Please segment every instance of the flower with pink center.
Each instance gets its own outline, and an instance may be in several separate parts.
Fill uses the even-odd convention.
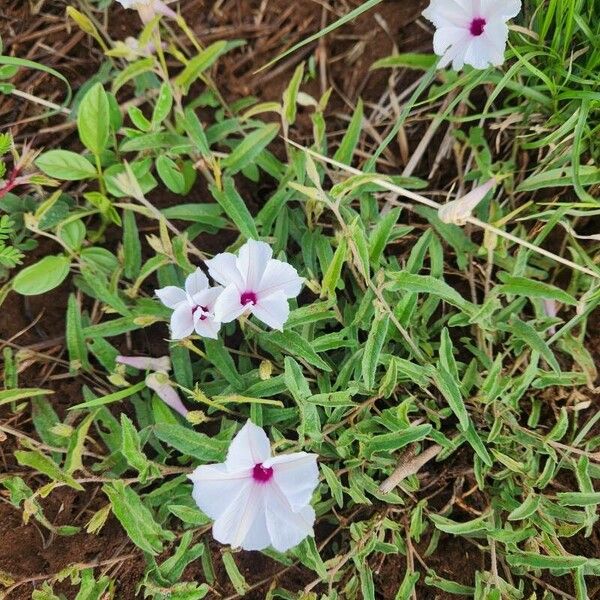
[[[219,542],[247,550],[263,550],[270,546],[281,552],[291,549],[308,536],[312,536],[315,513],[310,503],[312,495],[318,484],[317,455],[303,452],[271,456],[269,439],[263,430],[248,420],[233,440],[224,463],[200,466],[189,476],[193,483],[193,497],[199,508],[214,521],[213,536]]]
[[[230,253],[221,253],[206,262],[211,277],[225,288],[217,300],[214,309],[216,319],[224,323],[232,321],[244,314],[253,315],[273,329],[282,330],[289,315],[289,299],[297,297],[302,287],[303,280],[292,266],[282,261],[272,258],[272,250],[267,243],[250,240],[241,247],[237,256]]]
[[[137,10],[142,21],[146,23],[150,22],[155,16],[162,15],[177,19],[177,14],[166,5],[174,0],[117,0],[124,8]]]
[[[441,69],[452,63],[454,70],[460,70],[466,63],[477,69],[484,69],[490,66],[500,66],[504,61],[504,54],[508,38],[508,30],[507,21],[517,15],[521,9],[521,0],[431,0],[430,4],[423,14],[436,28],[433,43],[435,53],[441,57],[438,65]]]
[[[214,312],[217,299],[224,289],[219,286],[210,288],[207,276],[198,268],[197,270],[186,278],[184,289],[174,286],[170,286],[154,291],[164,305],[174,310],[170,320],[171,338],[175,340],[183,339],[191,335],[194,331],[200,336],[217,340],[217,335],[221,325],[220,320],[216,318]]]

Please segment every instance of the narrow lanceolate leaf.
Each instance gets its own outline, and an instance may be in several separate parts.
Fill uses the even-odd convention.
[[[297,107],[297,99],[299,90],[304,74],[304,62],[302,62],[295,70],[291,80],[283,95],[283,116],[287,125],[293,125],[296,119]]]
[[[63,483],[76,490],[83,491],[83,486],[76,481],[72,476],[65,472],[50,458],[39,451],[27,451],[17,450],[14,455],[20,465],[29,467],[47,476],[53,481]]]
[[[244,382],[237,370],[235,363],[232,358],[231,355],[225,347],[222,340],[215,340],[205,339],[204,342],[207,358],[218,370],[221,375],[237,390],[242,390],[244,387]]]
[[[222,167],[227,170],[230,175],[234,174],[240,171],[252,163],[256,158],[277,135],[279,128],[278,124],[269,124],[263,126],[246,136],[222,162]]]
[[[211,192],[228,217],[232,220],[242,234],[248,239],[258,239],[258,234],[255,222],[244,201],[237,191],[233,179],[229,177],[224,177],[222,190],[211,185]]]
[[[369,456],[376,452],[383,452],[387,453],[396,451],[412,443],[423,440],[429,435],[432,430],[432,426],[428,424],[423,424],[412,427],[408,427],[397,432],[383,434],[374,436],[366,443],[365,454]]]
[[[523,277],[510,277],[503,281],[505,282],[496,288],[495,292],[514,295],[551,300],[570,305],[576,305],[577,301],[572,295],[557,287],[549,284]]]
[[[311,344],[305,337],[300,335],[294,331],[276,332],[269,333],[269,341],[278,345],[285,352],[298,358],[303,360],[312,365],[327,372],[331,372],[331,367],[316,353]]]
[[[557,373],[561,372],[560,367],[553,353],[546,342],[534,328],[533,326],[515,317],[509,324],[515,336],[524,341],[530,349],[539,353],[548,363],[553,370]]]
[[[343,265],[346,259],[348,244],[346,238],[341,238],[332,260],[327,269],[323,277],[322,286],[321,297],[331,297],[335,295],[335,289],[340,278]]]
[[[570,555],[560,556],[548,556],[535,552],[523,552],[516,554],[509,554],[505,557],[511,566],[522,567],[533,569],[542,569],[557,570],[572,569],[583,566],[595,566],[591,563],[600,563],[599,559],[593,559],[583,556]]]
[[[447,402],[453,412],[457,418],[464,431],[469,427],[469,417],[463,400],[459,382],[445,369],[440,365],[436,370],[434,376],[435,383]]]
[[[135,491],[130,487],[126,486],[123,481],[117,481],[103,486],[103,490],[110,500],[113,513],[117,518],[127,533],[132,542],[144,551],[154,555],[160,553],[163,548],[163,541],[173,539],[173,534],[164,530],[155,520],[152,514]]]
[[[508,515],[508,520],[513,521],[524,520],[536,512],[539,506],[541,498],[540,496],[534,493],[530,493],[524,501]]]
[[[183,455],[195,458],[204,462],[217,462],[222,461],[227,451],[228,443],[211,436],[206,435],[195,431],[188,427],[176,424],[159,423],[154,426],[153,430],[156,437]]]
[[[378,219],[377,222],[370,235],[369,242],[369,253],[371,263],[375,266],[380,262],[385,248],[389,240],[394,227],[398,220],[401,210],[400,208],[393,208],[384,216]]]
[[[419,275],[403,271],[390,274],[391,283],[389,287],[393,290],[400,290],[428,294],[439,297],[446,302],[468,313],[472,311],[473,307],[471,303],[466,300],[453,288],[441,280],[431,276]]]
[[[124,274],[128,279],[133,280],[139,275],[142,264],[142,255],[141,242],[134,212],[126,209],[123,213],[123,242],[124,264]]]
[[[200,52],[188,62],[184,70],[175,78],[175,83],[183,88],[185,94],[187,94],[192,83],[214,64],[217,59],[228,49],[228,43],[225,41],[217,41],[210,45],[205,49]]]
[[[362,377],[367,389],[372,390],[376,384],[376,373],[382,349],[387,335],[389,324],[389,315],[378,314],[372,324],[363,354],[362,365]]]
[[[90,367],[87,355],[87,349],[84,337],[80,311],[78,302],[74,294],[70,294],[67,306],[66,326],[66,330],[65,334],[71,369],[75,371],[81,368],[88,371]]]
[[[334,155],[334,159],[342,163],[350,164],[351,160],[360,138],[363,118],[363,103],[361,99],[359,99],[352,118],[340,145]]]
[[[47,390],[35,388],[22,388],[20,389],[11,389],[0,391],[0,406],[24,399],[29,399],[38,396],[55,393],[51,390]]]
[[[107,147],[109,136],[109,103],[105,90],[100,82],[91,87],[85,95],[79,107],[77,117],[77,125],[80,139],[85,146],[95,155],[100,155]]]

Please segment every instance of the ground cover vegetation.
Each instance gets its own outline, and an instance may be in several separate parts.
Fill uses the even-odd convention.
[[[0,342],[3,362],[0,412],[0,598],[46,600],[279,598],[289,600],[470,598],[495,600],[596,598],[600,593],[598,360],[600,132],[600,3],[583,0],[340,1],[200,0],[91,0],[8,2],[0,21]]]

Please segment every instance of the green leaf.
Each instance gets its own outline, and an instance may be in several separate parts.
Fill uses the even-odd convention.
[[[20,389],[9,389],[0,391],[0,406],[21,400],[54,393],[52,390],[47,390],[35,388],[22,388]]]
[[[373,436],[367,441],[365,449],[365,455],[370,456],[376,452],[383,452],[387,453],[396,451],[408,445],[425,439],[431,432],[433,428],[428,424],[421,424],[403,429],[390,433],[382,434]]]
[[[548,363],[553,370],[557,373],[561,372],[560,367],[554,355],[546,342],[542,338],[532,325],[514,317],[510,323],[510,327],[514,335],[522,340],[527,344],[528,348],[540,354]]]
[[[362,361],[362,378],[368,391],[374,389],[376,385],[376,373],[379,362],[382,349],[387,335],[389,324],[389,316],[386,314],[377,314],[370,329],[366,344],[364,350]]]
[[[127,533],[132,542],[144,551],[155,556],[163,550],[163,540],[173,540],[174,535],[170,532],[164,530],[155,520],[152,514],[135,491],[130,487],[125,486],[124,481],[115,481],[114,483],[106,484],[102,487],[111,502],[112,511]]]
[[[177,194],[184,194],[186,187],[185,178],[183,173],[175,162],[164,154],[161,154],[156,160],[156,165],[157,171],[161,179],[168,189]]]
[[[90,370],[90,365],[88,359],[81,317],[80,309],[75,295],[71,294],[68,299],[66,321],[65,336],[70,362],[71,369],[76,371],[81,368],[85,370]]]
[[[286,124],[291,125],[295,123],[297,111],[297,98],[299,90],[304,74],[304,62],[301,62],[296,68],[288,86],[284,92],[283,97],[283,109],[282,111]]]
[[[221,55],[228,50],[228,43],[225,41],[218,41],[213,43],[203,50],[199,52],[196,56],[189,61],[183,71],[175,78],[175,83],[183,88],[184,94],[187,94],[192,83],[214,64]]]
[[[51,150],[41,154],[35,161],[35,165],[44,173],[49,176],[60,180],[73,181],[95,178],[97,174],[95,167],[85,158],[77,153],[65,150]]]
[[[555,300],[568,305],[577,305],[576,299],[568,293],[558,287],[545,283],[523,277],[510,277],[505,280],[503,284],[497,287],[494,291],[500,293],[551,300]]]
[[[433,67],[438,62],[438,56],[431,54],[403,53],[382,58],[376,61],[371,67],[371,69],[388,68],[406,68],[426,71]]]
[[[351,120],[349,125],[333,158],[338,161],[345,164],[350,164],[361,134],[364,110],[362,99],[359,99]]]
[[[288,330],[282,332],[276,331],[266,334],[269,341],[277,345],[286,353],[298,359],[303,359],[308,363],[324,371],[328,372],[332,371],[331,367],[316,353],[311,343],[303,336],[294,331]]]
[[[517,521],[526,519],[536,512],[540,504],[541,496],[531,492],[523,502],[508,515],[508,521]]]
[[[226,176],[223,179],[223,189],[219,190],[214,185],[210,188],[213,195],[225,213],[234,223],[242,235],[248,239],[258,239],[258,234],[255,222],[244,201],[235,188],[235,184],[232,178]]]
[[[266,124],[248,135],[242,140],[226,158],[222,160],[222,167],[231,175],[240,171],[253,162],[256,158],[276,136],[280,126],[276,124]]]
[[[83,486],[76,481],[72,476],[65,472],[49,457],[36,450],[32,451],[28,451],[16,450],[14,455],[20,465],[29,467],[47,476],[53,481],[61,482],[74,489],[80,491],[84,490]]]
[[[228,442],[219,440],[215,437],[206,435],[195,431],[190,428],[174,424],[158,423],[153,428],[156,437],[170,446],[185,456],[189,456],[204,462],[220,462],[224,459],[229,445]]]
[[[109,137],[109,102],[105,91],[101,83],[97,83],[88,90],[80,104],[77,115],[77,125],[80,139],[85,146],[94,154],[98,156],[107,148]]]
[[[13,288],[17,293],[28,296],[42,294],[59,286],[65,279],[69,272],[71,259],[63,255],[57,255],[55,256],[47,256],[19,272],[13,280]]]
[[[223,340],[213,340],[205,338],[203,341],[205,347],[207,359],[215,366],[223,377],[238,391],[243,390],[245,386],[244,382],[238,372],[231,355],[224,345]]]
[[[462,395],[459,381],[440,364],[434,373],[434,379],[438,388],[448,403],[453,412],[458,419],[463,430],[467,430],[469,426],[469,418]]]
[[[231,552],[225,551],[222,555],[223,564],[227,574],[232,584],[238,595],[243,596],[251,589],[243,576],[239,570]]]
[[[323,277],[321,297],[326,296],[330,298],[334,297],[336,288],[341,276],[342,268],[345,262],[348,248],[348,243],[345,237],[339,240],[338,246],[329,265]]]
[[[170,113],[173,102],[173,98],[170,85],[167,83],[163,83],[160,88],[158,96],[153,110],[152,121],[152,127],[155,128],[159,126],[167,117]]]

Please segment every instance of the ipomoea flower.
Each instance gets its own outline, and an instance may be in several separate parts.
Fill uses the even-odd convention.
[[[445,204],[438,210],[438,216],[442,222],[463,226],[471,216],[474,209],[481,203],[488,193],[494,188],[497,183],[497,179],[493,178],[485,183],[475,188],[466,195]]]
[[[280,331],[290,315],[288,300],[297,296],[300,292],[303,281],[299,276],[295,268],[284,262],[272,258],[272,250],[267,243],[250,240],[240,248],[238,257],[230,253],[222,253],[205,262],[213,279],[226,287],[215,303],[215,318],[221,322],[231,322],[243,314],[252,314],[265,324]]]
[[[177,19],[177,14],[166,5],[174,0],[117,0],[124,8],[137,10],[143,23],[149,23],[156,15],[162,15]]]
[[[269,439],[261,428],[248,421],[231,442],[225,463],[199,466],[189,477],[194,482],[193,497],[199,507],[206,515],[215,520],[213,527],[213,536],[219,542],[247,550],[261,550],[271,546],[282,553],[295,546],[308,536],[312,536],[315,513],[310,504],[311,497],[318,483],[317,455],[303,452],[271,456]]]
[[[174,310],[170,320],[171,335],[172,339],[177,340],[186,338],[194,332],[203,337],[217,339],[217,335],[220,328],[220,320],[215,318],[214,310],[217,299],[224,289],[219,286],[210,288],[208,278],[199,268],[185,279],[185,289],[174,286],[170,286],[154,291],[158,297],[165,306]]]
[[[507,21],[517,15],[521,9],[521,0],[431,0],[429,7],[423,12],[423,16],[433,23],[436,28],[433,43],[435,53],[442,57],[438,65],[441,69],[452,63],[454,70],[460,70],[466,63],[477,69],[484,69],[491,65],[498,66],[503,63],[505,49],[508,38],[508,30]]]
[[[168,405],[184,417],[186,417],[189,411],[182,402],[177,391],[169,379],[168,373],[171,369],[171,363],[168,356],[158,357],[158,358],[139,356],[117,356],[115,362],[142,370],[151,371],[147,376],[145,382],[148,388],[152,390]]]

